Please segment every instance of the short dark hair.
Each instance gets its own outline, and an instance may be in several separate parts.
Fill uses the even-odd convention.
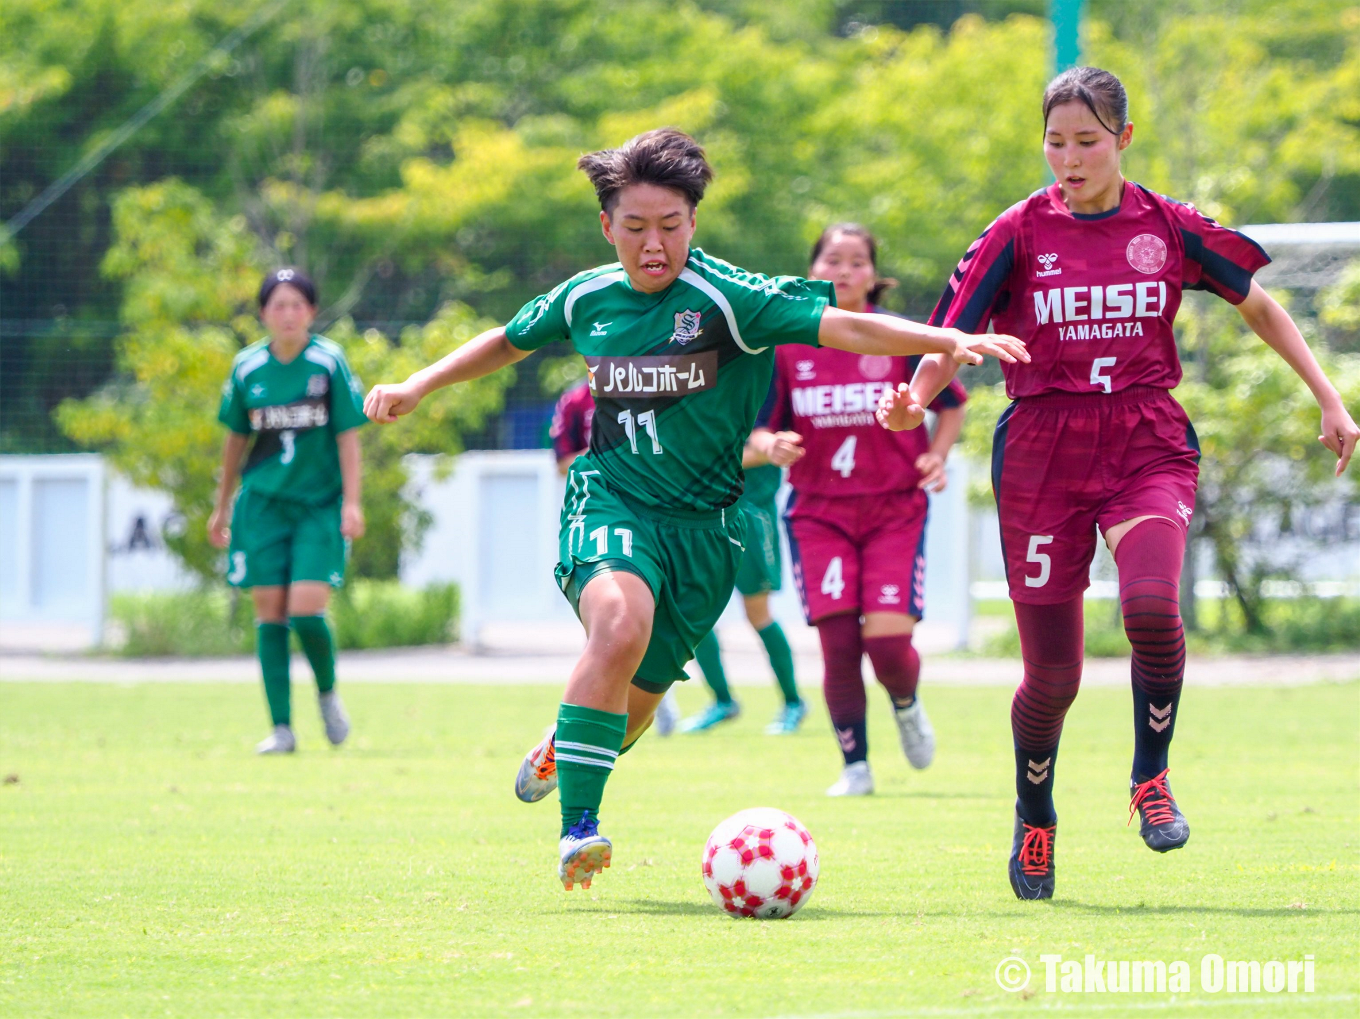
[[[809,261],[809,266],[816,262],[825,246],[836,235],[854,236],[864,240],[868,250],[872,267],[877,271],[877,242],[873,234],[863,225],[852,222],[839,222],[826,227],[813,245]],[[876,278],[868,294],[868,304],[875,304],[887,290],[897,286],[897,280],[890,278]]]
[[[1119,135],[1127,125],[1128,109],[1128,96],[1120,80],[1113,73],[1095,67],[1084,66],[1071,68],[1059,74],[1048,84],[1043,97],[1043,115],[1045,127],[1051,111],[1057,106],[1072,101],[1080,101],[1089,108],[1101,125],[1112,134]]]
[[[611,215],[623,188],[636,184],[650,184],[680,192],[693,209],[703,197],[706,187],[713,177],[713,171],[700,144],[689,135],[675,128],[667,127],[652,130],[634,137],[618,148],[601,150],[581,156],[577,165],[589,178],[594,187],[602,209]]]
[[[314,309],[317,305],[317,294],[315,284],[304,271],[296,267],[286,266],[272,271],[265,277],[260,286],[258,296],[259,307],[263,310],[275,289],[283,283],[295,288]]]

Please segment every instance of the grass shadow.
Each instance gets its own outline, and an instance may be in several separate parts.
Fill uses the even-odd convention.
[[[609,906],[593,904],[572,910],[575,912],[591,912],[622,916],[635,914],[681,916],[720,916],[720,911],[710,903],[700,902],[645,899],[635,899]],[[815,905],[809,905],[796,914],[797,918],[807,920],[820,920],[862,917],[867,918],[899,916],[903,914],[893,912],[838,909]]]
[[[1051,902],[1051,908],[1077,911],[1099,916],[1107,916],[1137,914],[1154,915],[1182,915],[1205,914],[1266,918],[1305,917],[1311,914],[1329,916],[1360,915],[1360,909],[1330,909],[1309,907],[1302,909],[1286,907],[1239,907],[1166,905],[1162,906],[1151,906],[1139,904],[1120,906],[1109,906],[1058,899]]]

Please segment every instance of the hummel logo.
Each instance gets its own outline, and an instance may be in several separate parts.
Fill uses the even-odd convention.
[[[612,324],[612,320],[605,322],[592,322],[593,328],[589,335],[592,337],[605,337],[607,334],[607,327]]]
[[[1170,714],[1173,706],[1170,701],[1164,708],[1160,709],[1153,705],[1149,704],[1149,709],[1150,713],[1149,724],[1152,729],[1159,733],[1163,731],[1170,725],[1171,721]]]
[[[842,729],[838,728],[835,731],[839,743],[843,752],[848,753],[855,749],[855,741],[853,728]]]
[[[1048,253],[1037,256],[1037,260],[1043,267],[1044,271],[1036,272],[1036,276],[1042,277],[1060,274],[1062,269],[1053,269],[1052,266],[1059,256],[1055,253]]]
[[[1028,761],[1027,778],[1032,784],[1038,785],[1045,781],[1049,776],[1048,768],[1052,760],[1051,756],[1042,762]]]
[[[1178,501],[1178,507],[1176,511],[1177,515],[1181,517],[1184,523],[1189,526],[1191,516],[1193,515],[1193,509],[1189,507],[1182,501]]]

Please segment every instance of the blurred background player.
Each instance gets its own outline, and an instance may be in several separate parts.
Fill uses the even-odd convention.
[[[745,487],[736,508],[746,518],[746,546],[735,585],[742,598],[746,616],[763,645],[784,701],[776,718],[765,727],[766,734],[784,735],[796,732],[809,710],[797,691],[792,649],[780,624],[773,618],[769,606],[769,594],[781,588],[783,568],[777,521],[776,496],[782,481],[782,468],[790,461],[772,462],[748,441],[743,453]],[[695,659],[716,699],[707,709],[680,724],[681,731],[694,732],[705,730],[739,715],[741,707],[731,694],[726,677],[716,630],[710,630],[695,648]],[[773,386],[766,407],[773,398]]]
[[[1018,898],[1039,899],[1053,896],[1056,817],[1052,794],[1062,722],[1080,684],[1083,655],[1083,598],[1099,528],[1117,564],[1124,626],[1130,643],[1134,734],[1130,814],[1140,814],[1140,834],[1148,847],[1162,853],[1185,845],[1190,829],[1168,786],[1168,752],[1175,728],[1185,666],[1185,642],[1179,607],[1179,582],[1198,478],[1198,443],[1185,411],[1170,394],[1182,377],[1172,328],[1184,289],[1206,289],[1235,305],[1247,324],[1299,374],[1322,408],[1320,441],[1338,457],[1337,475],[1345,469],[1357,441],[1357,428],[1288,313],[1252,277],[1269,259],[1255,242],[1184,205],[1124,179],[1119,157],[1134,135],[1124,88],[1114,74],[1083,66],[1057,75],[1043,94],[1043,150],[1056,182],[1005,211],[971,246],[944,290],[931,322],[973,331],[994,323],[1026,339],[1033,363],[1003,365],[1011,403],[995,427],[992,473],[1009,584],[1022,646],[1024,677],[1011,705],[1017,796],[1009,879]],[[921,406],[954,375],[953,365],[927,356],[910,386],[884,397],[879,417],[898,428],[921,420]]]
[[[525,757],[515,780],[516,796],[532,803],[558,787],[562,814],[558,875],[566,889],[589,884],[612,860],[612,842],[599,829],[599,807],[614,764],[651,724],[656,707],[730,600],[746,533],[742,516],[730,511],[742,488],[741,455],[769,387],[777,345],[830,346],[890,356],[937,350],[973,364],[988,356],[1024,358],[1024,348],[1011,337],[985,337],[968,344],[962,333],[835,309],[830,285],[791,277],[769,278],[747,272],[691,246],[698,204],[713,174],[700,145],[679,130],[662,128],[635,137],[618,148],[584,155],[578,163],[597,191],[602,231],[619,260],[578,274],[523,307],[508,325],[486,331],[402,383],[375,386],[364,403],[370,419],[388,424],[413,411],[428,392],[512,365],[546,344],[568,340],[585,359],[596,406],[589,452],[570,465],[561,523],[556,578],[586,630],[586,646],[567,683],[555,724]]]
[[[366,423],[360,389],[338,344],[309,332],[317,311],[314,283],[298,268],[282,268],[267,275],[259,290],[260,316],[269,336],[239,352],[223,389],[219,419],[228,429],[216,505],[208,524],[209,538],[217,548],[229,548],[227,581],[252,592],[257,623],[257,651],[274,732],[255,748],[262,754],[294,752],[297,743],[291,726],[289,630],[295,632],[315,675],[326,736],[334,746],[344,742],[351,726],[335,686],[335,646],[325,616],[330,590],[343,584],[348,540],[362,536],[361,457],[357,428]],[[239,477],[241,491],[232,503]]]
[[[875,787],[867,758],[866,699],[861,660],[867,651],[876,676],[890,696],[902,747],[911,765],[919,770],[932,762],[935,746],[934,731],[917,693],[921,658],[912,643],[913,628],[923,614],[925,532],[929,491],[942,491],[946,484],[945,461],[962,428],[966,393],[953,381],[929,405],[938,417],[933,437],[921,430],[894,434],[879,426],[874,416],[880,394],[911,377],[918,359],[894,359],[839,350],[781,348],[776,357],[775,392],[766,427],[752,435],[752,445],[774,462],[793,458],[786,515],[794,574],[808,622],[817,627],[825,665],[823,691],[844,761],[843,773],[827,795],[868,795]],[[893,283],[877,278],[875,239],[864,227],[846,223],[827,227],[812,249],[810,277],[832,281],[840,308],[883,315],[873,302]]]

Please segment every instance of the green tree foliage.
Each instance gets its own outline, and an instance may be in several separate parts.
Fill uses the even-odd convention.
[[[11,317],[71,321],[65,332],[5,344],[0,387],[78,336],[80,322],[121,317],[122,396],[131,408],[162,399],[204,419],[179,431],[204,449],[216,440],[204,401],[187,397],[169,363],[215,378],[234,345],[255,335],[242,287],[264,264],[304,263],[322,286],[324,321],[431,323],[403,334],[388,363],[379,359],[383,341],[336,326],[366,380],[400,376],[398,361],[438,347],[478,314],[503,322],[523,301],[583,267],[610,259],[576,155],[665,122],[698,134],[719,172],[701,212],[698,243],[730,260],[772,273],[804,271],[809,243],[830,219],[857,218],[881,235],[883,271],[902,281],[889,305],[924,314],[967,245],[1001,210],[1045,183],[1039,105],[1050,57],[1043,3],[1030,0],[797,0],[777,5],[736,0],[286,0],[267,24],[0,253],[0,294]],[[1323,0],[1090,0],[1087,58],[1115,70],[1128,84],[1136,136],[1126,164],[1131,177],[1230,223],[1360,217],[1360,7]],[[9,215],[241,24],[275,0],[223,5],[201,0],[12,0],[0,7],[0,214]],[[145,479],[182,488],[195,535],[211,476],[191,470],[167,440],[134,451],[130,428],[170,409],[115,413],[108,393],[62,418],[81,442],[116,442]],[[1353,350],[1354,282],[1321,300],[1322,338]],[[520,385],[541,401],[572,379],[571,364],[559,361],[522,374]],[[1210,344],[1202,356],[1231,361],[1196,383],[1231,390],[1235,348]],[[445,439],[493,406],[472,393],[448,405],[477,408],[439,434]],[[400,533],[383,523],[386,545],[377,559],[391,565]],[[372,472],[381,473],[400,450],[372,450]],[[1206,490],[1229,481],[1206,455]],[[978,394],[974,421],[1000,396]],[[217,265],[250,267],[217,283]],[[1301,385],[1281,377],[1278,391],[1301,395]],[[178,273],[201,280],[180,296]],[[1291,400],[1301,429],[1313,414]],[[1326,453],[1308,446],[1307,462],[1323,465]],[[420,437],[411,448],[446,448]]]
[[[242,216],[222,219],[205,196],[182,182],[173,180],[121,192],[114,209],[116,243],[105,259],[106,272],[127,281],[122,317],[128,330],[118,340],[119,380],[82,401],[68,400],[58,409],[59,424],[80,444],[107,450],[115,465],[135,483],[170,492],[185,526],[166,541],[188,566],[206,579],[218,574],[221,554],[206,542],[206,523],[218,474],[224,430],[214,420],[221,390],[236,352],[263,334],[252,311],[264,259]],[[435,395],[405,429],[364,428],[364,505],[370,533],[355,545],[353,566],[358,576],[393,577],[403,545],[414,543],[426,523],[420,510],[402,497],[407,478],[401,457],[408,452],[458,453],[461,434],[477,428],[500,407],[502,389],[514,379],[510,371]],[[471,338],[489,325],[464,304],[448,303],[424,327],[408,327],[395,343],[374,329],[358,334],[347,318],[328,332],[341,345],[359,378],[401,378]]]

